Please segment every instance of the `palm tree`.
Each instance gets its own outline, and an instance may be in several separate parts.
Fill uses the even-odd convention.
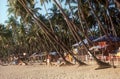
[[[53,16],[49,18],[53,24],[52,25],[52,30],[50,27],[49,29],[50,23],[48,23],[48,20],[46,21],[41,20],[38,16],[39,14],[36,16],[36,13],[33,12],[33,8],[31,9],[32,5],[30,8],[29,3],[29,2],[22,0],[20,0],[18,1],[20,5],[19,6],[23,7],[25,12],[29,16],[32,22],[29,22],[29,24],[31,27],[33,22],[36,26],[40,26],[37,28],[41,29],[39,31],[35,30],[32,30],[32,29],[36,27],[31,28],[31,32],[32,33],[30,36],[29,41],[31,40],[31,42],[29,42],[30,46],[34,50],[38,50],[39,48],[37,47],[38,49],[35,49],[32,45],[37,46],[36,42],[37,43],[39,42],[43,45],[39,46],[44,50],[42,51],[47,50],[49,53],[49,50],[54,50],[55,48],[57,52],[58,51],[61,56],[64,54],[59,52],[60,51],[68,52],[74,59],[76,59],[73,54],[72,51],[70,51],[71,46],[66,46],[69,45],[70,39],[73,40],[75,39],[76,40],[72,42],[75,42],[82,41],[82,42],[84,45],[84,46],[90,53],[94,58],[100,67],[106,67],[104,66],[110,67],[110,65],[103,62],[102,62],[95,57],[91,51],[89,51],[88,45],[87,47],[81,39],[84,37],[88,39],[88,35],[85,34],[90,32],[86,32],[86,33],[77,26],[76,25],[73,21],[70,20],[70,15],[66,15],[64,11],[61,7],[57,2],[55,2],[57,0],[54,0],[55,3],[58,7],[62,13],[58,12],[57,15],[53,15]],[[90,7],[90,14],[92,11],[92,15],[91,13],[90,16],[86,16],[86,15],[85,11],[89,11],[88,10],[84,10],[83,7],[85,5],[80,5],[80,3],[78,4],[79,12],[79,20],[81,20],[82,21],[78,23],[83,27],[88,26],[90,25],[91,27],[87,27],[87,30],[91,30],[89,29],[99,26],[102,30],[104,34],[108,34],[107,33],[104,26],[103,27],[103,23],[107,25],[106,21],[100,21],[104,18],[110,22],[111,22],[111,25],[117,25],[116,27],[120,26],[119,25],[119,23],[114,23],[119,21],[117,17],[117,20],[115,20],[110,16],[109,16],[106,14],[101,14],[102,11],[101,12],[97,11],[94,11],[93,7],[94,8],[100,8],[100,11],[102,8],[98,7],[102,4],[99,4],[99,6],[96,5],[100,2],[97,3],[97,1],[93,2],[89,1],[86,1],[87,5],[86,7]],[[91,17],[96,20],[92,21],[94,22],[89,21],[90,17]],[[77,60],[80,64],[85,64],[82,62]],[[92,6],[91,3],[94,4],[95,7]],[[99,18],[97,18],[101,15],[103,16]],[[82,38],[81,36],[83,33],[83,37]],[[66,42],[67,38],[69,41]],[[45,49],[45,45],[46,47],[48,49]],[[61,21],[61,22],[57,22],[57,21]],[[106,17],[106,18],[104,17],[105,15]],[[94,31],[97,32],[99,31]],[[40,40],[35,40],[38,39]],[[78,2],[80,2],[79,0]],[[22,14],[21,16],[23,16]],[[23,21],[22,23],[24,23]],[[84,27],[83,29],[85,29]],[[106,11],[106,8],[105,9]],[[100,15],[99,14],[100,12]],[[24,20],[24,17],[23,18]],[[57,18],[59,19],[56,19]],[[61,17],[61,20],[60,19]],[[88,23],[89,22],[89,25]],[[115,24],[112,24],[113,23]],[[43,43],[44,42],[46,43]]]
[[[111,40],[108,35],[108,32],[107,34],[103,26],[103,25],[98,17],[95,12],[95,11],[92,6],[89,0],[87,1],[91,9],[91,10],[93,13],[98,23],[98,25],[107,37],[110,42],[111,45]]]
[[[103,18],[106,18],[106,22],[105,23],[108,23],[107,27],[109,28],[112,29],[112,34],[117,37],[117,33],[116,33],[115,27],[113,22],[112,17],[111,17],[112,15],[111,15],[111,9],[110,6],[114,6],[114,2],[111,1],[111,2],[107,0],[104,3],[100,1],[97,1],[98,2],[99,6],[102,6],[103,5],[104,7],[101,7],[101,10],[103,10],[104,9],[105,12],[103,14],[105,16]],[[103,12],[103,11],[100,11]],[[109,24],[111,24],[109,25]],[[110,26],[111,25],[111,27]],[[102,14],[102,13],[101,13]],[[104,20],[103,20],[104,21]]]
[[[82,29],[86,36],[85,37],[88,41],[90,44],[91,46],[92,42],[92,41],[87,38],[90,36],[94,37],[93,36],[88,23],[87,21],[89,20],[87,20],[91,14],[87,4],[81,3],[83,2],[79,0],[77,1],[78,3],[78,14],[80,22],[80,24],[82,28]],[[91,21],[91,23],[92,23],[92,22]],[[89,34],[89,35],[88,36],[88,34]]]
[[[51,0],[47,1],[49,0],[40,0],[41,5],[43,5],[46,12],[46,14],[48,18],[49,23],[52,31],[54,32],[53,27],[51,21],[48,16],[48,12],[45,4],[46,1],[47,3]]]
[[[118,0],[114,0],[119,10],[120,10],[120,1]]]
[[[12,40],[12,34],[11,30],[7,29],[4,25],[0,24],[0,51],[1,49],[0,53],[0,57],[3,58],[7,58],[8,54],[9,56],[11,52],[10,53],[10,48],[12,47],[10,47]]]
[[[37,18],[33,16],[34,14],[30,11],[30,9],[27,9],[27,7],[24,5],[24,2],[20,2],[24,7],[31,14],[31,16],[33,16],[34,20],[38,23],[38,26],[41,25],[42,29],[43,29],[43,31],[45,31],[46,34],[47,34],[48,37],[51,39],[51,41],[53,41],[57,44],[63,49],[67,51],[69,51],[69,49],[68,48],[66,48],[65,44],[62,41],[55,38],[54,34],[49,29],[45,27],[45,24],[42,22]],[[107,66],[111,66],[110,65],[100,61],[90,52],[90,54],[92,54],[92,55],[98,63],[100,66],[106,66],[107,65]],[[75,60],[75,58],[70,51],[69,54],[72,55]],[[87,46],[85,46],[87,50],[88,49]],[[80,61],[81,64],[84,64]],[[82,41],[79,37],[80,40]],[[66,18],[66,19],[68,19]],[[51,35],[53,35],[51,36]],[[58,41],[60,41],[58,42]],[[84,44],[84,45],[86,45]],[[75,32],[74,32],[75,33]],[[83,42],[84,43],[84,42]],[[89,50],[88,50],[89,51]]]
[[[68,4],[71,14],[73,23],[74,21],[73,8],[72,10],[73,6],[72,8],[71,3],[76,3],[76,0],[66,0],[65,4],[67,5]]]
[[[8,26],[10,30],[11,27],[12,31],[12,35],[14,39],[14,43],[18,43],[18,34],[17,30],[18,32],[17,26],[18,28],[18,21],[16,21],[16,19],[12,16],[10,17],[9,18],[6,22],[7,24],[7,28]]]
[[[107,63],[103,62],[96,58],[92,52],[90,51],[89,50],[89,49],[85,44],[81,38],[81,35],[79,38],[77,35],[75,31],[76,30],[73,30],[74,34],[75,35],[76,35],[79,40],[82,41],[83,44],[86,49],[87,50],[88,50],[93,57],[100,67],[107,67],[105,66],[110,67],[112,67]],[[72,28],[71,22],[70,22],[65,14],[62,9],[56,1],[57,0],[54,0],[55,3],[61,11],[63,15],[66,20],[67,23],[69,23],[68,27],[69,26],[71,30],[75,28]],[[72,24],[73,24],[73,23],[72,22]],[[74,26],[75,26],[75,25],[74,24]],[[103,28],[103,30],[104,30],[104,29]]]
[[[51,40],[51,41],[53,41],[60,46],[63,50],[66,51],[66,52],[70,50],[67,47],[61,40],[57,38],[54,34],[54,33],[49,30],[48,28],[47,29],[45,24],[37,18],[32,15],[35,15],[30,11],[30,9],[27,8],[24,4],[24,2],[20,2],[22,6],[23,5],[24,7],[31,14],[31,16],[33,16],[34,19],[36,23],[37,22],[38,26],[40,26],[40,28],[42,28],[43,30]],[[72,52],[68,52],[69,54],[72,55],[75,60],[75,57],[72,55]],[[80,64],[85,64],[84,63],[78,60]],[[41,26],[40,25],[41,25]],[[77,59],[76,60],[77,60]]]

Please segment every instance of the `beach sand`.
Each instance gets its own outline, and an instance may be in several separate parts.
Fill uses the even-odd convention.
[[[110,68],[98,70],[95,70],[96,66],[80,66],[78,67],[77,65],[73,66],[66,66],[60,67],[54,66],[38,65],[25,66],[21,66],[15,65],[17,66],[11,65],[7,66],[0,66],[0,79],[120,79],[120,69],[119,67],[114,69],[115,68]]]

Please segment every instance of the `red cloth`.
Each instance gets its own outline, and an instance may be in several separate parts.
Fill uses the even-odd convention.
[[[106,46],[106,42],[98,42],[98,44],[102,47]]]

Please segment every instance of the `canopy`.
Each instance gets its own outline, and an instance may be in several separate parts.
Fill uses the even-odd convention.
[[[98,51],[98,49],[106,48],[108,45],[103,46],[97,45],[99,46],[94,46],[88,49],[91,50]]]
[[[81,40],[79,43],[76,43],[72,45],[73,47],[77,46],[81,46],[82,44]],[[88,43],[87,39],[85,39],[82,41],[86,44],[88,44]]]
[[[30,57],[41,57],[47,55],[43,53],[38,53],[37,55],[37,53],[33,53]]]

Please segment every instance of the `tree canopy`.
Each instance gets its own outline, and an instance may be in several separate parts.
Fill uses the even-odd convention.
[[[0,27],[0,55],[1,57],[8,56],[11,54],[20,54],[24,52],[25,52],[30,55],[31,54],[35,52],[48,52],[52,51],[65,52],[70,52],[69,54],[73,55],[73,53],[69,51],[72,49],[72,45],[77,42],[81,41],[86,38],[89,42],[93,43],[88,39],[91,37],[98,37],[103,35],[107,35],[108,36],[110,34],[117,37],[120,37],[120,7],[119,9],[120,4],[118,0],[67,0],[19,0],[8,0],[8,7],[9,16],[8,20],[6,20],[7,25],[6,26],[1,24]],[[48,8],[47,4],[49,4],[53,7]],[[43,8],[45,10],[44,15],[42,12]],[[60,53],[61,55],[64,53]],[[44,8],[40,7],[43,6]]]

